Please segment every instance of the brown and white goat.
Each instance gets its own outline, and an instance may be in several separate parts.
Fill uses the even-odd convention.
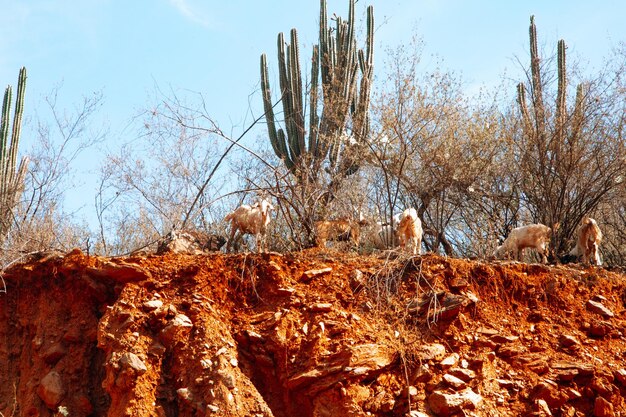
[[[406,248],[408,242],[412,250],[413,255],[421,254],[421,244],[423,232],[421,222],[417,214],[417,211],[413,208],[408,208],[403,212],[397,227],[397,234],[400,245],[402,248]]]
[[[364,220],[354,221],[343,219],[338,220],[324,220],[315,222],[314,226],[315,232],[315,241],[317,247],[325,247],[327,241],[334,241],[349,242],[356,247],[358,247],[360,242],[361,228],[365,223]]]
[[[595,220],[591,218],[584,218],[578,229],[577,238],[577,242],[574,248],[570,251],[570,255],[578,257],[582,257],[582,262],[586,264],[590,262],[599,266],[602,264],[599,251],[599,244],[601,243],[603,235]]]
[[[521,260],[524,248],[534,248],[542,257],[542,262],[547,264],[547,256],[548,248],[551,236],[551,228],[542,224],[531,224],[513,229],[502,245],[498,246],[493,255],[495,258],[500,259],[512,252],[514,260]]]
[[[242,234],[253,234],[256,238],[257,251],[260,253],[266,251],[266,245],[265,238],[267,227],[271,220],[270,211],[274,209],[273,205],[268,201],[264,199],[251,206],[245,204],[240,206],[232,212],[227,215],[224,220],[231,223],[231,230],[226,250],[228,252],[234,241],[236,232],[238,231]]]

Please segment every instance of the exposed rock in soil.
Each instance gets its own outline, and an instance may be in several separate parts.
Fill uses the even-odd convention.
[[[212,251],[218,251],[226,243],[226,239],[222,236],[214,234],[209,234],[196,231],[173,230],[158,242],[156,254],[164,254],[170,252],[182,254],[190,254],[194,255],[203,254]]]
[[[0,293],[0,414],[6,416],[292,416],[521,416],[616,416],[626,414],[625,276],[596,267],[527,265],[518,263],[469,261],[426,255],[416,258],[361,256],[312,249],[301,253],[250,255],[205,254],[201,251],[121,258],[89,257],[79,251],[36,258],[5,271],[6,293]]]

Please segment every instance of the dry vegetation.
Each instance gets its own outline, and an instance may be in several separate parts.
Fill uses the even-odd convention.
[[[74,114],[58,110],[54,93],[46,101],[53,123],[37,125],[39,148],[33,149],[25,176],[0,197],[0,263],[4,274],[0,291],[0,416],[210,416],[396,416],[453,415],[498,416],[617,416],[626,412],[626,289],[622,272],[626,264],[626,86],[624,78],[625,49],[618,50],[600,74],[579,73],[559,41],[555,58],[540,51],[533,18],[530,27],[530,62],[518,82],[470,97],[464,92],[462,79],[440,68],[423,70],[419,40],[387,51],[377,79],[372,77],[373,17],[368,9],[364,47],[359,49],[355,38],[336,60],[329,37],[354,36],[354,0],[349,21],[338,19],[336,31],[322,15],[320,49],[313,48],[311,78],[301,77],[296,32],[280,55],[290,63],[279,62],[281,79],[271,91],[265,54],[261,63],[264,110],[238,138],[223,132],[200,93],[192,98],[160,95],[152,108],[133,121],[137,138],[108,156],[94,201],[97,225],[78,224],[63,208],[64,189],[72,187],[71,163],[105,136],[91,121],[103,98],[98,94],[86,99]],[[221,244],[227,235],[226,213],[263,197],[275,206],[267,232],[270,254],[250,254],[255,241],[232,242],[245,254],[205,253],[204,248]],[[550,265],[537,265],[530,253],[521,264],[486,260],[513,228],[530,223],[544,223],[553,229]],[[396,214],[415,207],[424,230],[422,256],[408,257],[395,250],[377,250],[369,238],[380,224],[393,228]],[[596,219],[605,237],[600,247],[605,266],[560,265],[556,259],[573,247],[577,226],[585,216]],[[329,248],[315,248],[315,224],[323,220],[358,228],[360,244],[353,252],[351,242],[328,242]],[[193,255],[154,252],[165,236],[199,236]],[[337,241],[346,229],[328,230]]]
[[[272,150],[266,138],[251,145],[246,135],[265,135],[248,129],[239,138],[230,137],[210,115],[201,93],[192,98],[160,95],[156,105],[136,119],[138,138],[107,158],[95,202],[96,225],[77,224],[70,213],[63,212],[64,189],[72,187],[71,162],[103,138],[103,131],[89,124],[103,97],[97,94],[84,100],[75,113],[65,113],[56,107],[56,91],[45,102],[54,122],[38,126],[41,147],[30,152],[30,165],[18,203],[2,218],[12,223],[2,237],[2,265],[6,265],[33,251],[79,247],[86,252],[107,255],[127,254],[140,249],[155,249],[157,241],[175,228],[227,235],[224,216],[238,205],[255,201],[260,194],[270,197],[277,210],[269,229],[270,248],[282,252],[311,247],[315,242],[314,223],[321,220],[357,220],[360,213],[371,223],[391,224],[393,216],[408,207],[416,208],[424,229],[424,247],[427,251],[458,257],[488,257],[515,226],[539,222],[554,228],[552,262],[572,248],[579,221],[588,216],[596,218],[605,236],[601,248],[603,259],[609,266],[626,263],[626,171],[624,51],[619,49],[600,73],[585,75],[565,52],[565,44],[560,41],[554,58],[537,48],[539,38],[531,18],[530,43],[531,60],[516,88],[506,84],[469,98],[463,90],[461,78],[440,68],[422,69],[420,41],[414,40],[396,49],[389,48],[376,85],[370,85],[372,68],[354,66],[357,78],[345,80],[336,75],[344,71],[318,56],[321,82],[288,87],[292,108],[267,88],[266,108],[272,107]],[[285,154],[276,148],[282,127],[287,140],[308,140],[302,149]],[[348,53],[370,55],[373,33],[367,32],[362,50],[353,49]],[[350,95],[333,98],[344,85],[359,85]],[[251,128],[271,119],[266,113],[253,121]],[[294,111],[310,125],[293,124]],[[350,112],[349,100],[360,103],[358,112]],[[365,239],[361,252],[368,253],[372,248]]]

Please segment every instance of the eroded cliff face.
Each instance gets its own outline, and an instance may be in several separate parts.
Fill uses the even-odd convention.
[[[290,254],[192,255],[171,254],[120,258],[89,257],[79,251],[50,255],[15,266],[5,272],[6,293],[0,293],[0,412],[4,416],[317,416],[495,415],[617,416],[626,412],[626,328],[624,275],[598,268],[560,267],[447,259],[432,255],[409,259],[387,254],[378,257],[313,250]]]

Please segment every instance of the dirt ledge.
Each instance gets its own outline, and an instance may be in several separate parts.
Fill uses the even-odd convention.
[[[0,294],[0,412],[4,416],[305,416],[389,416],[458,415],[489,416],[549,415],[560,416],[617,416],[626,412],[626,288],[623,274],[595,268],[481,262],[428,255],[409,259],[392,254],[370,256],[311,250],[297,253],[254,255],[176,255],[117,258],[89,257],[79,251],[48,256],[12,267],[4,273],[7,291]]]

